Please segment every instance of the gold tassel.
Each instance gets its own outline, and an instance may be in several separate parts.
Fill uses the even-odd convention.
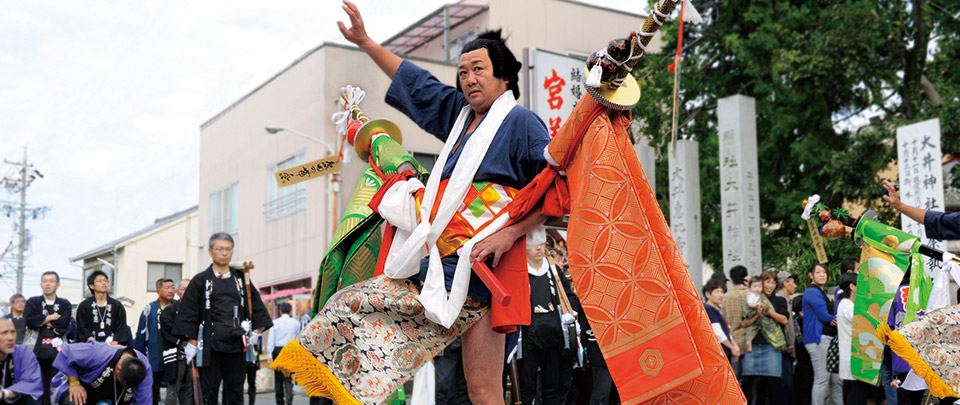
[[[908,363],[916,375],[924,379],[932,395],[939,398],[956,397],[960,397],[958,393],[944,382],[930,367],[920,356],[901,333],[891,329],[885,323],[881,323],[877,328],[876,335],[882,342],[890,346],[891,350]]]
[[[274,370],[278,370],[286,374],[291,374],[294,381],[299,385],[303,386],[309,396],[321,396],[332,399],[338,404],[351,404],[361,405],[362,403],[353,397],[330,371],[316,357],[300,344],[295,338],[285,345],[277,359],[271,363],[270,368]]]

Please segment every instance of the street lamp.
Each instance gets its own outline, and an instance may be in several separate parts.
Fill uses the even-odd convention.
[[[329,234],[328,241],[332,239],[338,225],[337,210],[337,203],[340,179],[339,173],[332,173],[330,180],[330,192],[328,192],[328,211],[333,225],[332,230]],[[332,145],[319,139],[289,128],[277,125],[268,125],[263,128],[270,134],[276,134],[280,132],[285,131],[309,140],[322,144],[327,147],[329,155],[336,155],[337,151]],[[349,153],[346,153],[340,160],[341,163],[350,163]]]
[[[333,155],[338,153],[334,147],[334,146],[317,138],[283,126],[275,125],[267,125],[264,129],[270,134],[276,134],[280,132],[285,131],[301,137],[324,145],[327,149],[329,154]],[[349,154],[345,154],[342,163],[349,163]]]

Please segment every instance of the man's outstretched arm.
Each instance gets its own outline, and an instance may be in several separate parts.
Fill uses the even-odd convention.
[[[885,179],[882,184],[883,188],[887,191],[887,195],[883,196],[883,200],[887,202],[891,207],[899,211],[908,217],[921,224],[926,223],[924,221],[927,210],[905,204],[899,199],[899,193],[894,185]]]
[[[403,60],[398,56],[371,39],[365,31],[363,21],[359,11],[355,4],[349,1],[344,0],[342,7],[349,17],[351,26],[348,29],[342,21],[337,22],[340,31],[347,40],[364,50],[385,74],[392,80]]]

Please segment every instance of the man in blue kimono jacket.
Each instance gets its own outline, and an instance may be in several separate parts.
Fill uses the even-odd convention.
[[[16,329],[11,319],[0,319],[0,371],[0,387],[0,399],[7,403],[23,405],[31,405],[39,403],[39,399],[43,394],[43,387],[39,365],[32,349],[24,345],[16,345],[17,336]]]
[[[445,143],[444,150],[450,150],[434,172],[440,172],[440,183],[454,184],[442,192],[449,198],[462,198],[449,191],[463,185],[451,180],[455,172],[468,174],[473,170],[472,181],[478,191],[489,184],[497,186],[489,189],[523,189],[545,166],[544,149],[550,141],[546,125],[531,110],[515,105],[519,94],[519,73],[521,65],[501,37],[499,30],[482,33],[461,50],[455,87],[444,84],[427,71],[385,49],[367,35],[358,9],[352,2],[344,0],[343,8],[350,18],[350,27],[338,21],[339,29],[346,39],[361,48],[392,81],[385,98],[388,104],[403,113],[424,130]],[[503,358],[504,336],[493,330],[490,312],[462,335],[464,370],[471,402],[479,403],[502,401],[502,388],[499,384],[503,363],[486,361],[490,358]],[[470,259],[481,260],[492,257],[492,267],[496,267],[502,255],[513,246],[515,241],[546,219],[538,213],[504,228],[483,239],[473,247]],[[463,285],[453,286],[453,277],[461,259],[455,251],[442,253],[439,263],[443,267],[430,270],[432,260],[421,259],[419,278],[426,281],[428,272],[442,270],[446,289],[463,289]],[[466,295],[485,303],[491,302],[490,290],[471,272]],[[443,240],[455,249],[470,238]],[[508,195],[498,193],[499,203],[506,203]],[[439,213],[437,217],[451,218],[449,214]],[[444,227],[450,231],[453,221]],[[433,246],[431,256],[439,249]]]
[[[131,348],[92,341],[70,344],[63,347],[53,363],[54,367],[60,371],[50,383],[54,402],[64,405],[69,404],[98,404],[105,401],[114,405],[130,404],[141,405],[149,405],[152,401],[152,375],[148,360],[145,355]]]
[[[160,401],[160,386],[164,378],[164,370],[162,358],[162,350],[160,346],[162,339],[159,332],[159,319],[163,311],[174,302],[175,289],[173,280],[167,278],[157,279],[155,284],[158,299],[145,306],[141,313],[134,342],[131,346],[135,349],[147,355],[154,373],[153,378],[154,383],[153,390],[153,405],[157,405]]]

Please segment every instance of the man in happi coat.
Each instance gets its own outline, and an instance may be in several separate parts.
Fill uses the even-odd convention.
[[[10,299],[10,313],[4,317],[11,320],[14,323],[17,334],[17,344],[22,344],[26,330],[26,322],[24,318],[24,313],[26,298],[21,294],[13,294]]]
[[[23,405],[30,405],[39,403],[39,399],[43,394],[43,386],[41,379],[40,368],[33,350],[27,346],[16,344],[17,334],[14,324],[8,319],[0,319],[0,388],[0,397],[5,403]]]
[[[121,303],[108,295],[109,285],[109,280],[105,272],[97,269],[87,277],[87,285],[93,295],[83,301],[78,305],[76,317],[78,340],[82,342],[90,340],[109,343],[114,342],[126,346],[130,341],[125,309]]]
[[[180,405],[192,405],[192,387],[183,350],[187,342],[174,335],[172,331],[178,314],[180,301],[174,299],[171,304],[162,311],[159,317],[159,332],[160,336],[159,349],[161,353],[164,376],[167,382],[167,393],[164,401],[164,405],[176,405],[179,401]],[[176,294],[181,300],[191,280],[183,279],[179,283]]]
[[[28,347],[32,345],[40,366],[45,395],[41,398],[44,405],[50,405],[50,382],[56,372],[53,362],[61,346],[67,343],[67,332],[72,320],[72,307],[69,301],[56,295],[60,284],[58,273],[51,271],[41,274],[41,287],[43,295],[30,298],[27,302],[24,311],[24,317],[26,321],[27,333],[24,342]]]
[[[228,234],[220,232],[210,236],[208,251],[213,263],[205,270],[193,277],[180,302],[172,334],[188,341],[185,350],[187,364],[196,359],[196,364],[199,369],[204,401],[209,405],[217,405],[218,391],[223,383],[223,404],[241,405],[243,401],[242,393],[245,374],[245,355],[248,345],[256,345],[260,339],[260,334],[273,325],[257,289],[251,283],[249,292],[245,291],[243,270],[229,268],[234,246],[233,238]],[[253,319],[248,319],[248,305],[252,306]],[[251,302],[246,301],[248,292]]]
[[[493,329],[489,289],[471,274],[469,254],[476,241],[491,235],[499,243],[485,251],[494,253],[493,265],[533,224],[523,223],[493,234],[505,221],[503,207],[545,164],[541,151],[550,140],[545,124],[530,110],[517,106],[519,63],[496,32],[483,34],[462,49],[456,87],[443,84],[428,72],[382,48],[366,35],[357,6],[345,1],[344,9],[350,17],[351,27],[340,24],[343,35],[364,50],[393,81],[386,97],[388,103],[407,115],[422,128],[446,143],[426,187],[414,179],[387,187],[403,196],[405,188],[417,194],[420,213],[379,206],[380,216],[398,213],[409,216],[388,222],[399,226],[383,268],[386,277],[377,277],[336,292],[298,340],[313,354],[298,354],[289,343],[273,367],[285,368],[284,357],[300,359],[289,363],[291,372],[324,357],[338,376],[318,372],[321,387],[311,392],[332,397],[339,402],[380,402],[427,361],[462,333],[466,376],[472,403],[502,403],[502,361],[488,361],[503,357],[504,336]],[[362,331],[366,307],[342,316],[336,311],[354,297],[372,301],[375,309],[384,296],[404,309],[399,312],[383,310],[370,316],[386,316],[385,322],[365,326],[380,330]],[[389,341],[357,341],[354,335],[388,333]],[[350,367],[353,358],[370,362],[370,369]],[[526,272],[521,245],[518,274],[525,280]],[[520,307],[526,305],[526,322],[529,322],[529,301],[514,299]],[[338,333],[328,345],[318,334]],[[355,342],[356,346],[338,346],[338,341]],[[400,362],[389,368],[383,362]],[[298,370],[294,378],[306,376]],[[499,215],[502,221],[492,227]],[[421,248],[429,244],[429,253]]]
[[[151,403],[152,391],[152,375],[148,360],[144,354],[131,348],[94,341],[65,345],[55,359],[54,366],[59,372],[52,381],[52,398],[54,402],[62,405],[73,404],[98,404],[105,402],[115,405],[133,404],[138,405],[147,405]]]
[[[141,312],[136,335],[132,347],[147,355],[150,361],[151,368],[154,372],[153,379],[154,383],[153,390],[153,405],[158,404],[161,400],[159,392],[164,376],[162,338],[159,332],[159,324],[162,313],[174,302],[175,289],[173,280],[166,278],[156,280],[155,285],[158,299],[146,305]]]

